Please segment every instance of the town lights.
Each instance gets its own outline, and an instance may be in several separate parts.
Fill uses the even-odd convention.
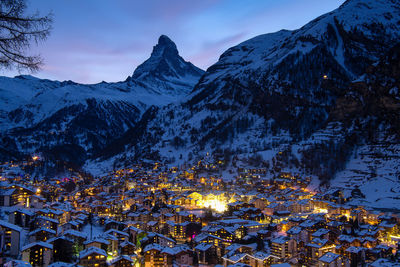
[[[204,206],[207,207],[208,207],[218,212],[225,212],[223,211],[227,210],[227,206],[226,202],[218,200],[219,199],[210,199],[212,200],[207,200],[204,202]]]

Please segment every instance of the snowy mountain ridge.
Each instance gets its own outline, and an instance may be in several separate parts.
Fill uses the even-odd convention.
[[[77,144],[89,151],[99,149],[107,143],[135,125],[145,111],[151,106],[163,106],[171,103],[184,101],[192,88],[198,81],[203,71],[180,57],[175,44],[167,36],[161,36],[150,58],[136,69],[133,76],[122,82],[112,83],[103,82],[96,84],[80,84],[70,81],[63,82],[40,79],[30,76],[18,76],[14,78],[0,77],[0,134],[13,140],[14,146],[19,152],[30,153],[44,146],[49,147],[63,144],[64,142]],[[49,135],[55,138],[44,137]],[[52,140],[43,141],[47,138]]]
[[[218,62],[209,68],[194,88],[188,101],[154,110],[139,124],[143,126],[140,134],[134,131],[128,131],[103,154],[98,160],[87,165],[106,167],[110,163],[117,167],[139,159],[155,159],[176,165],[200,159],[208,152],[223,157],[232,164],[235,156],[235,162],[256,162],[248,159],[257,158],[260,165],[269,169],[271,177],[280,171],[288,171],[320,178],[322,186],[328,186],[336,174],[346,170],[348,162],[352,160],[353,151],[359,147],[372,148],[377,134],[383,135],[379,142],[388,145],[395,136],[395,126],[390,107],[395,106],[394,89],[383,91],[371,96],[353,81],[364,81],[368,69],[382,61],[400,38],[400,2],[389,0],[366,1],[362,0],[349,0],[337,9],[319,17],[297,30],[291,31],[283,30],[275,33],[260,35],[231,48],[222,54]],[[395,180],[400,174],[396,170],[390,174]],[[378,90],[379,86],[373,84],[369,90]],[[392,75],[385,72],[390,80]]]
[[[399,158],[394,156],[399,150],[400,139],[398,117],[400,113],[398,72],[400,29],[400,2],[392,0],[349,0],[337,9],[319,17],[297,30],[291,31],[284,30],[255,37],[229,49],[204,73],[180,57],[175,45],[167,36],[161,36],[149,59],[142,64],[123,82],[92,85],[80,85],[70,82],[54,82],[26,77],[6,78],[0,83],[1,119],[3,150],[31,153],[41,151],[63,160],[80,159],[79,166],[84,165],[85,169],[99,173],[106,172],[115,167],[123,167],[138,161],[161,161],[174,166],[201,159],[208,153],[224,159],[227,169],[221,170],[220,177],[229,179],[235,166],[267,168],[269,176],[274,177],[285,171],[316,178],[323,187],[348,185],[364,187],[366,200],[355,199],[354,203],[379,201],[370,196],[375,192],[369,189],[383,179],[384,184],[397,183],[390,188],[386,187],[378,192],[390,192],[380,205],[385,205],[399,193]],[[11,88],[21,88],[18,94]]]

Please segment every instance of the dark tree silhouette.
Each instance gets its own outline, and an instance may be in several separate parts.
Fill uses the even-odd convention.
[[[41,57],[37,55],[27,55],[27,51],[32,42],[38,43],[46,39],[50,33],[52,21],[52,13],[42,17],[37,13],[30,15],[25,14],[27,7],[25,0],[0,0],[0,68],[15,68],[19,70],[26,69],[31,71],[35,71],[39,69],[42,63]]]

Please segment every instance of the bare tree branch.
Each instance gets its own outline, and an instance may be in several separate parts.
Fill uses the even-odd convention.
[[[50,34],[52,22],[52,14],[42,17],[38,13],[31,15],[26,15],[25,12],[27,7],[25,0],[0,0],[0,68],[15,68],[19,70],[26,69],[33,71],[37,71],[40,67],[42,63],[42,59],[39,55],[27,56],[27,52],[32,42],[38,43],[45,40]]]

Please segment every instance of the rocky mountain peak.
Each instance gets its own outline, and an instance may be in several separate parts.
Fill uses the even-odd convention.
[[[153,48],[150,58],[143,63],[137,67],[133,74],[132,79],[142,81],[151,78],[156,78],[160,80],[168,80],[168,82],[171,78],[178,79],[188,76],[200,77],[204,72],[189,62],[186,62],[179,54],[178,50],[174,42],[170,38],[165,35],[161,35],[158,40],[158,43]]]
[[[169,37],[165,35],[161,35],[158,40],[158,41],[157,45],[153,47],[153,51],[152,52],[151,57],[157,57],[162,56],[164,57],[177,56],[178,58],[179,54],[176,45]]]

